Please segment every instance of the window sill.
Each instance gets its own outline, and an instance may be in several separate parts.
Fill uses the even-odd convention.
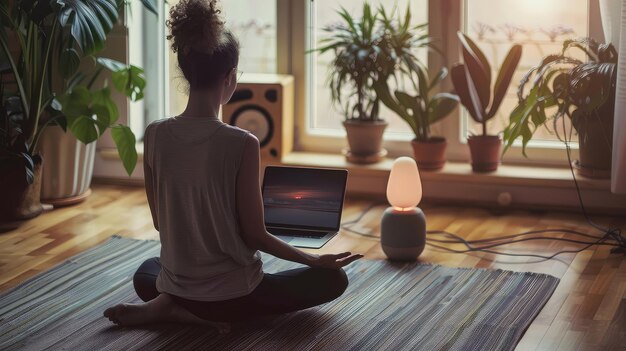
[[[579,203],[574,181],[569,168],[527,166],[511,165],[500,165],[497,171],[489,173],[473,173],[469,163],[448,162],[441,171],[420,171],[423,186],[424,200],[433,203],[482,206],[499,208],[550,209],[580,211]],[[384,200],[387,182],[393,159],[387,158],[377,164],[361,165],[348,163],[343,155],[306,152],[292,152],[283,158],[281,164],[288,166],[339,168],[349,170],[347,191],[350,196],[365,197]],[[606,214],[626,214],[626,196],[610,193],[610,181],[594,179],[576,176],[586,208],[592,212]],[[102,149],[97,151],[101,158],[111,162],[120,160],[116,149]],[[143,157],[143,144],[137,143],[138,166]],[[136,170],[132,178],[143,178],[142,170]],[[104,175],[98,178],[109,181],[117,177]]]
[[[500,165],[497,171],[489,173],[473,173],[469,163],[448,162],[441,171],[420,171],[425,201],[453,203],[465,205],[472,204],[486,206],[507,208],[560,209],[580,211],[574,180],[570,168],[542,167],[511,165]],[[301,152],[292,152],[281,161],[283,165],[318,167],[343,168],[349,170],[348,193],[355,195],[364,195],[384,199],[389,172],[394,159],[388,158],[379,163],[368,165],[349,164],[342,155]],[[586,207],[593,212],[625,214],[626,210],[626,196],[610,193],[610,180],[592,179],[576,176]]]

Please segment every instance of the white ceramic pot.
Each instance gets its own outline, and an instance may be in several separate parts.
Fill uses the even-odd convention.
[[[45,129],[40,138],[37,148],[46,161],[43,171],[41,190],[41,201],[47,203],[71,204],[83,200],[89,189],[92,178],[96,146],[96,142],[85,145],[74,137],[69,130],[66,134],[59,126],[50,126]]]

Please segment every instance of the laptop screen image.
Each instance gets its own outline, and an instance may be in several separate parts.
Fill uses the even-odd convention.
[[[339,230],[347,176],[347,171],[339,170],[304,168],[280,167],[268,166],[265,170],[263,186],[263,197],[265,216],[265,224],[269,227],[323,230]]]

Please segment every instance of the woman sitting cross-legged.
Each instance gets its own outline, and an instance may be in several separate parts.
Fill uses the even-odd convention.
[[[133,279],[136,292],[145,304],[121,304],[107,309],[103,315],[116,324],[125,326],[159,322],[204,323],[214,326],[222,333],[229,331],[230,323],[256,316],[280,314],[312,307],[335,299],[343,293],[348,283],[343,267],[363,256],[347,252],[327,255],[312,255],[290,246],[266,231],[259,180],[259,141],[247,131],[223,123],[218,118],[220,106],[228,102],[236,87],[239,45],[232,32],[225,29],[215,0],[182,0],[171,9],[168,24],[171,31],[172,48],[177,54],[180,68],[189,85],[189,99],[187,107],[180,116],[155,121],[146,128],[144,142],[144,163],[146,192],[155,227],[159,232],[161,244],[160,257],[148,259],[138,269]],[[272,274],[263,273],[259,249],[280,258],[310,266]]]

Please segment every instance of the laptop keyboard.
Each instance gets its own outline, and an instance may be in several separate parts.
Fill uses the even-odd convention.
[[[268,231],[274,235],[289,236],[297,237],[312,238],[320,238],[329,233],[327,232],[310,231],[304,230],[287,229],[275,228],[269,228]]]

